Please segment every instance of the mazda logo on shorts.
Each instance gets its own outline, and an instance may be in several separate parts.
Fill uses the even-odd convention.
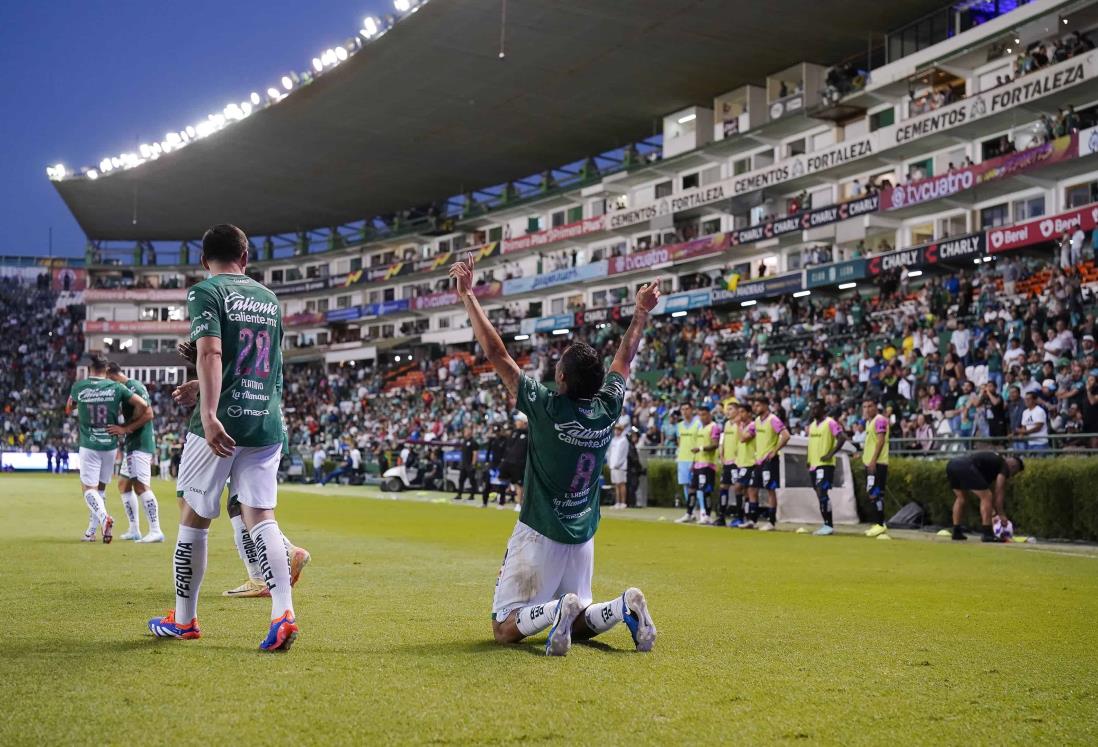
[[[243,409],[240,405],[230,405],[226,411],[228,416],[234,418],[240,417],[242,415]]]

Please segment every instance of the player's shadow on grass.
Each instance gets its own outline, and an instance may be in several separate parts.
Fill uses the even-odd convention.
[[[545,645],[544,640],[525,640],[512,644],[499,644],[489,639],[481,639],[461,642],[440,642],[403,644],[395,647],[404,651],[420,654],[451,654],[455,653],[472,654],[480,656],[487,654],[510,655],[517,653],[523,653],[545,657]]]

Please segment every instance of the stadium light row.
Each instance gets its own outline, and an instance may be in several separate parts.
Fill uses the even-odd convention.
[[[164,139],[158,142],[140,144],[136,152],[128,152],[102,159],[96,167],[84,167],[78,172],[70,171],[62,162],[45,168],[49,179],[55,181],[82,176],[91,180],[119,171],[131,169],[187,146],[249,116],[254,112],[280,102],[289,96],[293,91],[306,85],[348,59],[363,48],[364,44],[382,36],[399,20],[417,11],[430,0],[393,0],[394,9],[400,16],[383,19],[367,16],[356,35],[343,44],[328,49],[311,60],[311,71],[290,72],[280,78],[280,86],[269,86],[265,96],[253,90],[247,99],[227,104],[220,112],[210,114],[205,120],[175,132],[166,133]]]

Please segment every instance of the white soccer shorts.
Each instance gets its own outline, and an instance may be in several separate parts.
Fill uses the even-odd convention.
[[[188,433],[186,439],[177,479],[177,492],[195,512],[204,518],[213,519],[219,517],[221,506],[221,495],[230,477],[234,488],[234,493],[242,504],[257,509],[274,509],[277,503],[277,471],[281,460],[282,442],[260,447],[235,447],[233,455],[228,457],[218,457],[209,446],[205,439],[193,433]]]
[[[81,485],[96,487],[100,484],[109,484],[112,478],[116,456],[116,450],[103,451],[80,447],[79,449],[80,475]]]
[[[152,455],[146,452],[138,451],[124,452],[120,473],[121,477],[135,480],[147,487],[151,485],[151,467]]]
[[[526,606],[546,603],[567,593],[575,593],[585,607],[593,601],[591,589],[594,551],[593,539],[581,544],[564,544],[551,540],[523,523],[518,522],[509,541],[497,581],[493,603],[494,620],[503,621],[511,612]]]
[[[611,484],[615,485],[628,483],[628,474],[626,470],[621,470],[613,469],[610,471],[611,477]]]

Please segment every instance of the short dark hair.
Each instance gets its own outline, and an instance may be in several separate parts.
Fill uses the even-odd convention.
[[[566,386],[565,395],[574,400],[593,398],[602,385],[605,373],[601,358],[591,346],[583,342],[574,342],[565,350],[560,359],[561,372]]]
[[[97,352],[93,352],[89,354],[90,365],[90,369],[94,371],[104,371],[107,369],[109,362],[105,356]]]
[[[117,375],[121,373],[121,366],[117,362],[111,361],[106,365],[106,370],[109,375]]]
[[[202,257],[208,261],[230,262],[239,261],[242,257],[246,257],[249,249],[249,241],[245,233],[239,228],[230,224],[218,224],[207,230],[202,239]]]

